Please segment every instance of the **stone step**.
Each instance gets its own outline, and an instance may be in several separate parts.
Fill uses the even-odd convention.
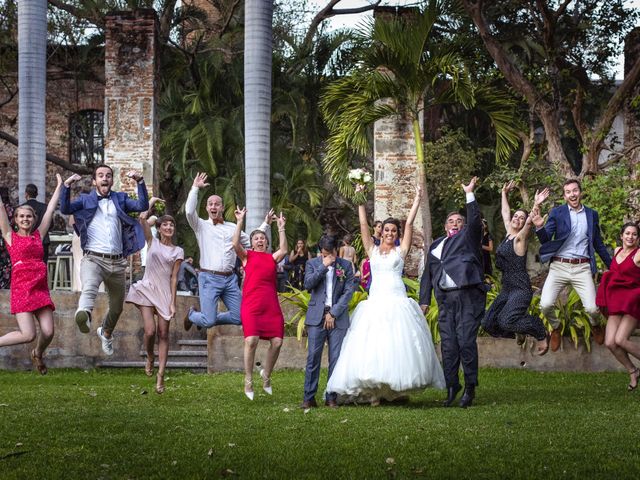
[[[169,358],[180,357],[202,357],[207,358],[207,350],[171,350],[167,353]],[[139,351],[141,357],[146,357],[146,351]],[[156,350],[154,353],[157,358],[158,352]]]
[[[191,339],[187,340],[178,340],[178,345],[181,346],[202,347],[207,348],[208,344],[206,339]]]
[[[102,368],[139,368],[143,369],[145,366],[145,361],[102,361],[97,363],[97,367]],[[191,361],[168,361],[166,366],[167,368],[184,369],[190,369],[207,370],[207,362]],[[159,366],[157,361],[153,363],[155,367]]]

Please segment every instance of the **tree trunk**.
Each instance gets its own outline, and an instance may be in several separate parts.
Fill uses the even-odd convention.
[[[45,110],[46,104],[46,58],[47,36],[47,0],[21,0],[18,4],[18,79],[19,85],[18,140],[19,190],[21,197],[27,184],[32,183],[38,187],[40,201],[44,201],[46,194],[45,180],[46,172],[45,158],[46,152]]]
[[[270,126],[271,104],[272,50],[272,23],[273,5],[271,0],[247,0],[245,4],[244,92],[245,156],[245,180],[247,213],[246,226],[248,232],[258,227],[271,204],[270,193]]]

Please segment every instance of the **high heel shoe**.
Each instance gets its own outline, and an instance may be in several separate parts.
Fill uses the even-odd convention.
[[[253,383],[252,380],[246,380],[245,378],[245,382],[244,393],[249,400],[253,401],[254,397],[253,387]]]
[[[35,368],[42,375],[46,375],[48,371],[47,367],[42,358],[42,355],[36,355],[36,351],[34,348],[31,352],[31,358]]]
[[[164,378],[164,374],[157,373],[157,382],[155,388],[155,390],[157,394],[161,394],[165,391]]]
[[[147,354],[145,366],[145,368],[144,368],[146,376],[150,377],[153,376],[154,366],[154,362],[155,358],[154,355],[150,356]]]
[[[263,389],[267,394],[272,395],[273,393],[271,385],[271,377],[266,377],[264,371],[265,370],[260,368],[259,373],[263,381]]]
[[[636,367],[633,371],[629,372],[630,376],[633,376],[635,379],[635,386],[630,383],[628,384],[627,389],[630,392],[634,390],[638,387],[638,380],[640,376],[640,370]]]
[[[550,346],[550,336],[547,332],[546,338],[545,336],[546,345],[542,346],[541,347],[540,343],[537,349],[537,354],[538,356],[542,356],[546,354],[549,350]]]

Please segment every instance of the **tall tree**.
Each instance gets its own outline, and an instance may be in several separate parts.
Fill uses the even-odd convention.
[[[244,87],[245,151],[245,174],[247,218],[246,224],[249,231],[259,225],[271,203],[270,192],[270,136],[271,114],[272,42],[273,1],[269,0],[246,0],[245,7]]]
[[[623,82],[615,88],[607,79],[611,76],[610,67],[623,37],[639,18],[638,13],[625,6],[624,0],[601,1],[597,0],[571,1],[542,0],[491,2],[480,0],[461,0],[462,4],[475,25],[486,49],[512,88],[523,97],[544,128],[549,162],[565,175],[570,176],[575,172],[584,175],[597,173],[600,154],[605,146],[604,141],[616,116],[640,80],[640,59],[629,70]],[[582,158],[572,162],[568,144],[571,138],[576,136]]]
[[[363,45],[357,60],[358,67],[352,74],[330,84],[324,94],[321,107],[331,133],[329,139],[324,164],[343,195],[350,195],[351,187],[347,179],[350,160],[354,155],[368,155],[371,148],[368,131],[375,121],[390,115],[407,115],[411,121],[416,148],[416,159],[422,172],[419,179],[423,183],[426,198],[422,208],[425,248],[432,239],[431,214],[424,172],[424,155],[420,121],[425,107],[441,103],[459,103],[468,108],[476,106],[479,95],[488,107],[487,112],[497,134],[497,154],[503,156],[509,153],[517,142],[517,135],[510,121],[511,104],[503,97],[488,89],[478,89],[473,84],[462,61],[453,48],[444,41],[435,37],[434,26],[443,16],[443,7],[440,1],[432,0],[423,11],[418,11],[408,19],[394,18],[390,20],[378,19],[357,33]],[[388,98],[392,102],[380,102]]]
[[[19,112],[18,127],[19,143],[18,152],[19,174],[19,191],[23,193],[28,183],[34,183],[39,189],[41,200],[44,200],[46,168],[45,164],[46,148],[45,116],[46,100],[47,4],[46,0],[21,0],[18,4],[18,52]]]

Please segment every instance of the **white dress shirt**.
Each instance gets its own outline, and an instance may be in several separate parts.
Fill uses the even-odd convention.
[[[331,308],[333,301],[332,303],[333,292],[334,274],[333,276],[334,270],[334,266],[329,266],[326,275],[326,280],[325,284],[326,286],[326,292],[325,305]]]
[[[236,224],[229,222],[214,224],[210,218],[202,219],[198,216],[196,209],[199,188],[193,186],[188,195],[185,207],[186,216],[189,224],[195,232],[200,252],[200,268],[207,270],[221,272],[229,272],[234,269],[237,257],[231,241],[236,228]],[[245,232],[241,232],[240,242],[246,250],[250,247],[250,238]],[[260,225],[259,230],[266,231],[268,225],[264,222]]]
[[[123,250],[122,241],[122,226],[117,214],[117,210],[113,201],[109,198],[103,198],[98,201],[98,207],[94,216],[88,226],[87,231],[88,237],[86,245],[87,250],[94,252],[112,255],[121,255]]]

